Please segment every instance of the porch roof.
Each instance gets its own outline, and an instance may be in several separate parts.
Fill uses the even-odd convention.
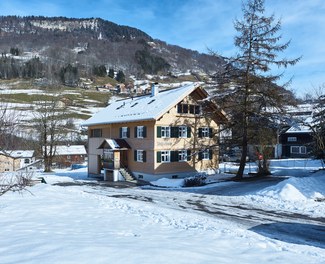
[[[98,148],[99,149],[104,149],[121,150],[126,150],[131,149],[131,148],[127,142],[123,139],[104,139],[103,141]]]

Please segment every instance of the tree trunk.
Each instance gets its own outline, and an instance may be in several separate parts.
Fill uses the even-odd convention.
[[[236,179],[242,179],[243,177],[245,167],[246,163],[246,159],[248,151],[247,133],[247,132],[246,128],[245,130],[242,142],[242,153],[241,157],[240,164],[238,171],[236,175]]]

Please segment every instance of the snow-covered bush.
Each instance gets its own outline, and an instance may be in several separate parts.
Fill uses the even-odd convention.
[[[184,179],[184,187],[190,187],[201,186],[206,185],[206,175],[204,174],[198,174],[192,177],[189,177]]]

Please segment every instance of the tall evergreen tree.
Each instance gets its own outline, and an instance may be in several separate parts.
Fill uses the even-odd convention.
[[[289,45],[290,41],[283,44],[279,43],[281,36],[278,32],[281,28],[281,21],[275,19],[274,15],[270,16],[265,16],[264,0],[248,0],[242,5],[243,19],[234,21],[234,26],[238,34],[234,39],[234,43],[238,50],[238,54],[232,58],[228,59],[223,71],[217,75],[218,87],[215,98],[222,107],[231,109],[232,123],[231,123],[234,134],[237,134],[242,151],[240,162],[240,166],[236,176],[240,180],[243,176],[244,170],[248,153],[248,144],[252,142],[254,135],[258,134],[260,124],[265,124],[265,120],[271,121],[276,117],[276,113],[284,111],[284,104],[288,102],[290,93],[274,83],[281,77],[281,74],[271,74],[271,66],[284,67],[298,63],[299,58],[290,60],[277,57],[278,53],[284,51]],[[272,107],[273,111],[269,111]]]
[[[108,76],[111,78],[114,78],[115,72],[114,74],[114,69],[113,68],[109,68]]]
[[[117,74],[116,79],[118,82],[123,83],[125,82],[125,73],[124,75],[123,71],[119,70]]]

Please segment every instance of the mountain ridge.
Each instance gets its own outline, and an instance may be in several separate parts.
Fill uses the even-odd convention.
[[[0,16],[0,35],[2,40],[0,44],[0,50],[3,55],[9,53],[9,49],[15,48],[22,54],[28,52],[36,52],[35,57],[39,57],[42,63],[48,64],[52,62],[51,68],[55,71],[70,64],[79,68],[79,76],[90,76],[92,66],[105,65],[107,69],[112,68],[122,70],[128,75],[142,76],[146,74],[169,74],[177,72],[192,71],[208,74],[216,70],[223,62],[222,58],[187,49],[174,45],[170,45],[160,39],[154,39],[144,32],[134,27],[124,26],[99,18],[78,18],[56,17],[32,16],[21,17],[17,16]],[[0,68],[0,77],[4,78],[2,73]]]

